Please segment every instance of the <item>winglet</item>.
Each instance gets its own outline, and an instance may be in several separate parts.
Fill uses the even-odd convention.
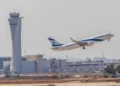
[[[73,39],[73,38],[70,37],[71,41],[76,42],[77,44],[78,41]]]

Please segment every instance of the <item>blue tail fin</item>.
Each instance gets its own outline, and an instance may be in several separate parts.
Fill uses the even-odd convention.
[[[54,39],[52,37],[48,37],[48,39],[53,47],[58,47],[62,45],[64,45],[58,42]]]

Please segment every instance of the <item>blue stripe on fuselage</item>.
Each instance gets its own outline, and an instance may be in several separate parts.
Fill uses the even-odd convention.
[[[83,41],[93,41],[100,42],[105,40],[103,39],[99,39],[94,38],[90,39],[82,40]]]
[[[58,46],[62,46],[64,44],[52,44],[52,46],[57,47]]]
[[[50,40],[54,40],[55,39],[47,38]]]

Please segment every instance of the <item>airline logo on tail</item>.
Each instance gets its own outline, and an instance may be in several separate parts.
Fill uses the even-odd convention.
[[[58,47],[64,45],[60,43],[51,37],[48,37],[48,39],[52,45],[54,47]]]

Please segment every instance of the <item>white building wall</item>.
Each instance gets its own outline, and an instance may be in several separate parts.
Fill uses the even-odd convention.
[[[45,73],[49,72],[49,66],[50,68],[49,64],[50,66],[49,60],[43,60],[43,64],[42,62],[43,68],[43,73]]]
[[[4,61],[3,64],[3,70],[5,74],[11,73],[10,72],[10,61]]]
[[[61,71],[63,72],[67,72],[67,64],[66,59],[61,59]]]
[[[43,73],[43,59],[39,60],[37,60],[36,63],[36,72],[39,73]]]
[[[35,73],[35,61],[22,61],[22,73],[25,74]]]

